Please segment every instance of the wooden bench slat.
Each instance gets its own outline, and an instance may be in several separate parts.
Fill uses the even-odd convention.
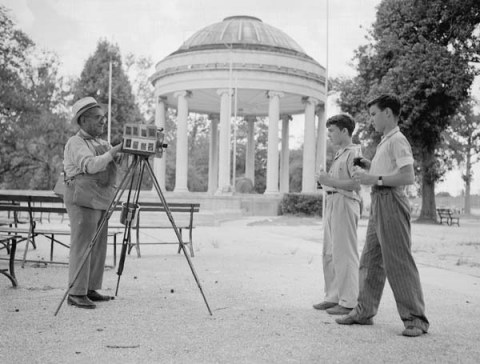
[[[22,205],[9,205],[1,204],[0,207],[0,211],[24,212],[41,213],[59,213],[63,214],[67,213],[67,211],[65,207],[61,207],[39,206],[34,206],[30,207]]]
[[[40,235],[70,235],[71,232],[70,229],[61,230],[57,229],[58,230],[50,229],[36,229],[38,228],[34,229],[34,233]],[[11,233],[26,234],[30,233],[30,229],[23,228],[7,227],[0,227],[0,233]],[[114,236],[112,235],[118,234],[118,231],[113,231],[113,230],[107,232],[109,236]]]

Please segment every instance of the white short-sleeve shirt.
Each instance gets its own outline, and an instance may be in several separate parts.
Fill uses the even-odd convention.
[[[381,141],[377,147],[375,155],[371,163],[370,174],[383,176],[386,175],[391,175],[397,173],[399,169],[414,162],[413,156],[410,144],[404,135],[400,131],[398,126],[382,137]]]

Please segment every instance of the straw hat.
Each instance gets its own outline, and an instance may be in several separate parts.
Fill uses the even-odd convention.
[[[95,107],[99,107],[103,109],[101,104],[100,104],[92,97],[85,97],[75,102],[72,108],[73,114],[74,115],[71,121],[72,125],[78,125],[78,118],[85,112]]]

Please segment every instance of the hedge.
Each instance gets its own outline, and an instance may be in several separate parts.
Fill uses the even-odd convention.
[[[279,205],[279,214],[281,215],[290,214],[297,215],[318,216],[322,216],[322,194],[315,194],[293,193],[286,193],[283,197]]]

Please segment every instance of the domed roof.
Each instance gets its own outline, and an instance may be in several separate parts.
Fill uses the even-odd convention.
[[[310,58],[300,46],[289,36],[282,31],[274,27],[264,23],[258,18],[250,16],[234,16],[226,18],[221,22],[210,25],[197,32],[186,41],[183,44],[177,51],[172,54],[219,48],[223,49],[227,48],[260,50],[292,54],[302,57]]]

